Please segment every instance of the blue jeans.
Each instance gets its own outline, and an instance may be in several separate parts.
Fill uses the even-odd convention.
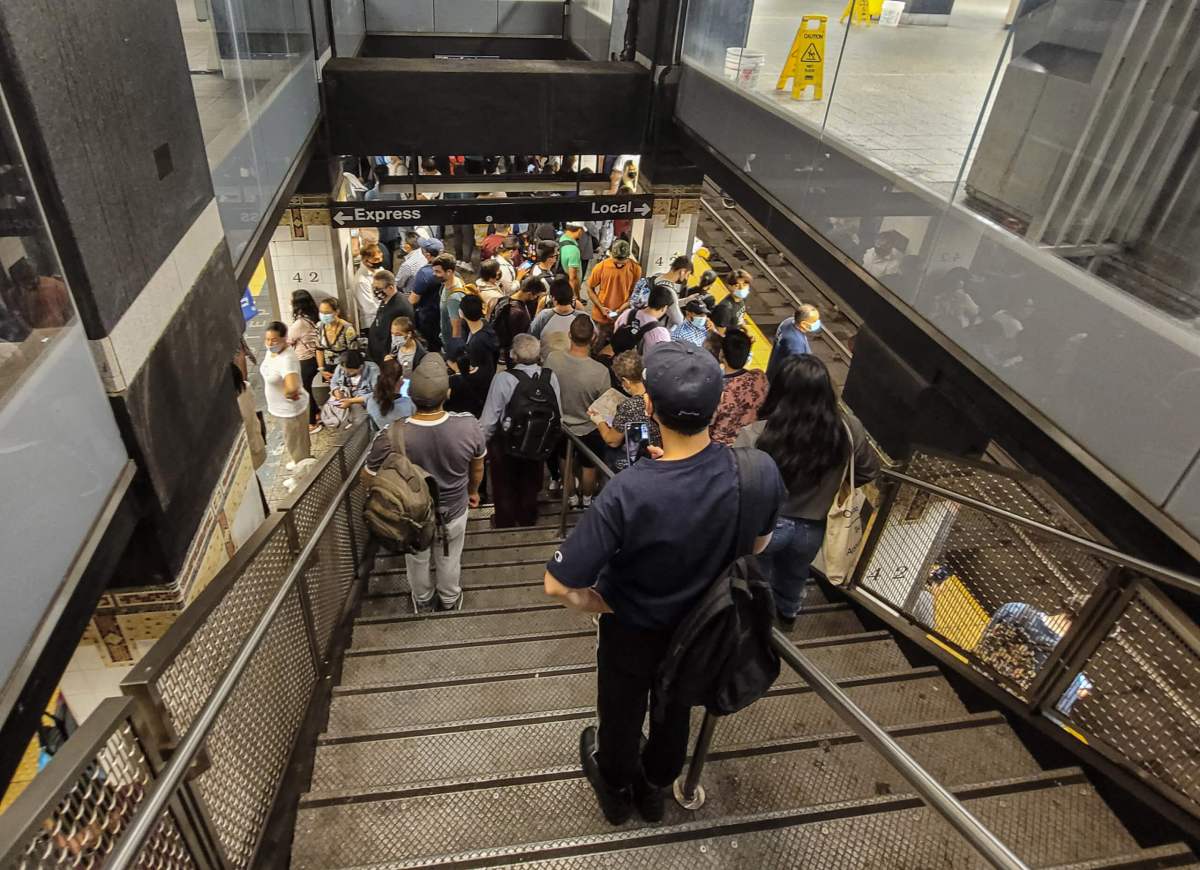
[[[793,618],[801,611],[813,560],[822,546],[826,525],[826,520],[811,520],[781,516],[778,519],[769,544],[759,557],[759,561],[770,580],[778,612],[784,617]]]

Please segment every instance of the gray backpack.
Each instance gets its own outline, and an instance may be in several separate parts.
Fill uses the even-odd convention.
[[[392,446],[392,452],[372,479],[365,506],[365,519],[373,534],[382,539],[394,550],[401,553],[413,553],[430,549],[441,524],[437,503],[437,483],[424,470],[410,461],[406,454],[402,422],[387,427],[384,431]]]

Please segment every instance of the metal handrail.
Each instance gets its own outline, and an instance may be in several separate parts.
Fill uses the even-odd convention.
[[[578,437],[564,428],[562,432],[567,440],[566,453],[562,468],[562,491],[559,524],[559,537],[566,538],[567,518],[569,510],[569,498],[573,491],[574,485],[574,467],[575,451],[579,451],[590,461],[609,479],[615,476],[615,472]]]
[[[135,815],[132,822],[106,865],[113,870],[127,870],[136,864],[142,847],[153,832],[160,816],[182,784],[224,705],[229,699],[256,651],[305,569],[311,556],[352,488],[357,485],[359,473],[366,461],[369,452],[364,452],[356,462],[320,519],[312,535],[301,550],[279,589],[238,651],[226,672],[184,736]]]
[[[1009,870],[1029,870],[1027,866],[947,789],[936,780],[884,730],[864,713],[839,686],[822,672],[777,629],[772,629],[772,645],[784,661],[804,679],[818,695],[900,774],[928,805],[960,833],[992,866]]]
[[[931,493],[1016,525],[1022,526],[1045,536],[1055,538],[1108,560],[1132,569],[1167,584],[1195,595],[1200,595],[1200,580],[1169,568],[1155,564],[1127,554],[1087,538],[1053,527],[944,487],[888,468],[881,468],[881,475]]]

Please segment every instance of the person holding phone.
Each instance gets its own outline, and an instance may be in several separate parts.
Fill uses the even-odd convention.
[[[392,423],[406,419],[414,413],[415,408],[407,395],[409,383],[398,360],[390,357],[382,364],[372,392],[366,399],[366,408],[376,430],[382,430]]]
[[[645,402],[646,389],[643,380],[643,359],[635,349],[618,354],[613,360],[612,371],[619,378],[622,390],[629,396],[619,404],[611,423],[598,414],[591,417],[605,443],[611,448],[621,448],[621,455],[616,459],[615,467],[618,472],[647,455],[650,446],[662,448],[661,432],[658,425],[647,412]]]

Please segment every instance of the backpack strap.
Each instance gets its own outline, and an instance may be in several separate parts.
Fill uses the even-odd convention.
[[[731,451],[738,481],[738,516],[735,535],[733,560],[752,553],[759,532],[754,526],[749,508],[755,498],[760,497],[766,490],[768,456],[757,449],[749,448],[732,448]]]
[[[517,380],[517,389],[533,379],[525,372],[518,369],[515,366],[507,371]]]

